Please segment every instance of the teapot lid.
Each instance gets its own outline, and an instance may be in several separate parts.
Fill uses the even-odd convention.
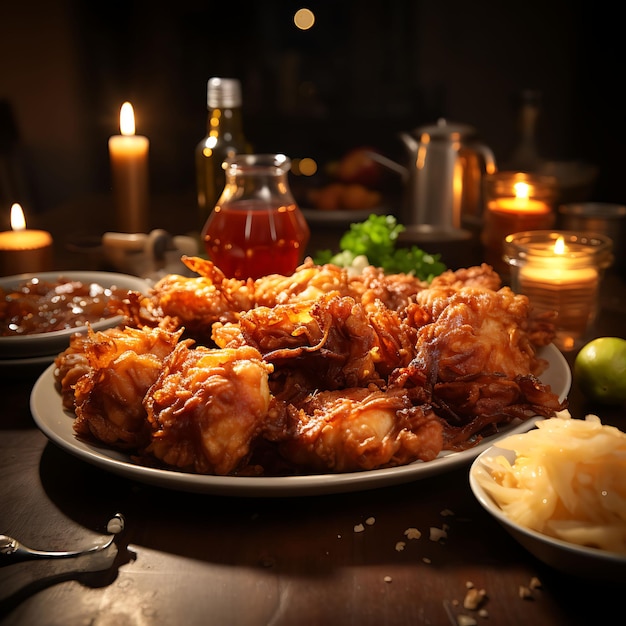
[[[440,139],[461,140],[476,135],[476,130],[472,125],[453,123],[449,123],[445,118],[438,118],[437,123],[420,127],[415,132],[420,135],[427,134],[433,139]]]

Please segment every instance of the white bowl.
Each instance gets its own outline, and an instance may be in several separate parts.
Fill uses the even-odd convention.
[[[570,575],[611,581],[622,580],[626,577],[626,555],[575,544],[549,536],[518,524],[508,517],[481,485],[478,476],[490,476],[489,470],[484,460],[502,455],[512,464],[516,459],[515,451],[500,448],[495,444],[480,454],[472,463],[469,474],[469,481],[472,492],[484,509],[496,519],[513,538],[538,559],[553,568]]]
[[[25,358],[58,354],[68,347],[70,338],[74,333],[87,333],[87,325],[55,331],[45,332],[36,334],[0,337],[0,357],[7,360],[15,358]],[[83,283],[96,283],[106,288],[115,287],[147,294],[150,288],[149,283],[139,277],[111,272],[81,271],[45,272],[37,274],[23,274],[0,278],[0,287],[6,290],[14,289],[25,282],[36,277],[43,281],[54,282],[61,278],[65,278]],[[123,317],[119,315],[93,323],[91,327],[97,331],[116,326],[121,323]]]

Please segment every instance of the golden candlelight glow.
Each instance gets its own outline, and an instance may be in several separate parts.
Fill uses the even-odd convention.
[[[312,28],[315,22],[315,15],[311,10],[306,8],[302,8],[297,11],[294,15],[293,19],[295,26],[301,30],[307,30]]]
[[[299,159],[295,157],[292,161],[291,171],[294,175],[299,176],[313,176],[317,172],[318,168],[316,161],[313,158],[307,157]]]
[[[559,236],[556,241],[554,247],[554,253],[557,255],[561,255],[565,253],[565,244],[563,236]]]
[[[135,134],[135,124],[134,111],[132,106],[130,102],[124,102],[121,108],[120,115],[120,128],[121,134],[126,136]]]
[[[515,197],[521,199],[528,199],[530,195],[530,187],[527,183],[523,182],[516,182],[513,186],[515,193]]]
[[[12,230],[0,232],[0,276],[6,276],[31,272],[50,271],[53,259],[52,250],[53,241],[50,233],[40,230],[27,229],[23,210],[20,204],[14,203],[11,207],[10,221]]]
[[[13,231],[24,230],[26,227],[26,223],[23,210],[20,204],[14,203],[11,208],[11,215],[10,217],[11,227]]]

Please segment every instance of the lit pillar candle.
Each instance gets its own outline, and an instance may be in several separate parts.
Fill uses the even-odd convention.
[[[502,273],[506,273],[509,269],[502,259],[504,240],[507,235],[518,232],[551,228],[555,221],[553,208],[551,200],[554,189],[550,186],[551,180],[547,183],[537,178],[533,180],[529,174],[502,172],[487,178],[486,195],[486,207],[482,237],[486,262]],[[494,182],[489,186],[492,178]]]
[[[131,104],[127,102],[122,105],[120,115],[120,127],[121,135],[110,136],[109,143],[109,149],[113,190],[116,212],[116,221],[117,229],[121,232],[147,232],[149,226],[148,221],[149,185],[148,166],[149,141],[146,137],[135,134],[135,125],[134,112]]]
[[[528,183],[521,181],[514,184],[513,188],[515,195],[511,197],[496,198],[489,203],[488,207],[490,210],[500,212],[510,216],[524,216],[536,214],[543,214],[549,212],[550,208],[546,202],[530,198],[531,187]]]
[[[13,204],[11,211],[11,231],[0,232],[0,274],[4,276],[25,273],[33,273],[51,270],[53,257],[53,242],[52,237],[48,231],[27,229],[24,214],[22,208],[19,204]]]
[[[568,351],[581,345],[593,323],[597,313],[599,289],[603,271],[612,261],[612,242],[607,236],[578,234],[571,232],[535,231],[508,235],[505,242],[506,258],[514,269],[512,276],[512,287],[515,291],[526,295],[535,313],[556,312],[556,336],[555,343],[561,350]]]

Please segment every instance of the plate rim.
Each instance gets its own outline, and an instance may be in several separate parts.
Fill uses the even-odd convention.
[[[429,462],[417,462],[397,467],[336,474],[312,474],[295,476],[275,477],[218,476],[187,473],[174,470],[154,468],[134,463],[123,453],[77,439],[74,435],[71,426],[74,417],[72,413],[63,409],[61,396],[54,386],[54,362],[39,377],[33,387],[30,398],[31,413],[37,426],[56,445],[80,459],[116,474],[145,483],[177,490],[198,493],[242,497],[294,497],[359,491],[411,482],[458,468],[472,461],[499,438],[529,430],[540,416],[534,416],[501,432],[486,438],[476,446],[460,452],[449,452]],[[567,362],[559,350],[552,344],[543,349],[540,355],[549,360],[551,368],[560,368],[559,374],[563,377],[558,398],[562,401],[567,395],[571,385],[571,372]],[[50,392],[56,396],[56,402],[50,400]]]

